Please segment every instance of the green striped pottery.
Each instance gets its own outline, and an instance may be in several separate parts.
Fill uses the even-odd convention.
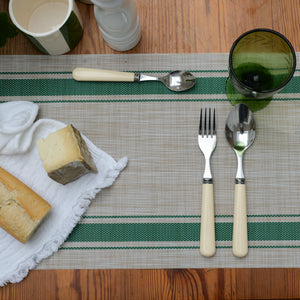
[[[79,11],[76,4],[74,0],[67,0],[68,6],[68,13],[61,26],[54,28],[53,30],[42,33],[37,33],[31,32],[27,29],[22,26],[18,20],[14,11],[18,9],[18,3],[14,5],[14,3],[18,1],[11,0],[9,4],[9,11],[12,21],[23,34],[42,52],[46,54],[53,55],[60,55],[68,52],[74,48],[78,43],[81,39],[83,34],[83,25]],[[39,1],[43,3],[43,1]],[[30,6],[30,0],[29,3]]]

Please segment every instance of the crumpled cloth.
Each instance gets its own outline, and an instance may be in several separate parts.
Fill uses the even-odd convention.
[[[35,121],[39,108],[37,104],[25,101],[15,101],[0,104],[0,166],[5,169],[27,185],[44,199],[51,204],[52,208],[49,214],[31,238],[26,244],[22,244],[0,228],[0,287],[9,282],[13,283],[18,282],[26,277],[30,269],[34,268],[40,261],[48,257],[58,250],[82,216],[98,192],[114,183],[120,172],[126,167],[128,159],[124,157],[117,162],[108,154],[95,146],[88,138],[82,135],[87,144],[98,170],[97,174],[93,173],[87,174],[73,182],[66,185],[59,184],[48,177],[38,153],[36,142],[39,138],[46,137],[51,133],[66,126],[66,124],[51,119],[42,119]]]

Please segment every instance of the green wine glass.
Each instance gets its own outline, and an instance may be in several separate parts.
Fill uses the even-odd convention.
[[[271,100],[273,95],[283,89],[293,76],[296,66],[296,57],[295,52],[290,42],[280,33],[269,29],[255,29],[242,34],[233,44],[229,56],[229,77],[226,84],[226,93],[228,98],[232,104],[243,103],[247,105],[252,111],[256,111],[265,107]]]

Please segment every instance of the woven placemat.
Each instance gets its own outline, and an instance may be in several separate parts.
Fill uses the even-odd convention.
[[[37,267],[42,269],[81,268],[173,268],[236,267],[298,267],[300,262],[300,188],[298,177],[300,173],[300,118],[300,79],[298,69],[290,82],[265,109],[254,113],[257,125],[256,141],[247,151],[244,158],[244,166],[247,187],[249,252],[247,257],[240,259],[233,256],[231,246],[233,213],[234,179],[236,171],[236,157],[224,137],[224,127],[227,116],[232,107],[226,98],[225,87],[228,71],[228,54],[122,54],[115,55],[15,56],[1,56],[0,83],[0,101],[21,100],[35,101],[40,107],[40,118],[49,118],[73,124],[97,146],[110,154],[117,160],[125,155],[130,159],[127,167],[112,187],[101,191],[79,223],[58,252]],[[199,112],[204,107],[216,107],[218,144],[212,158],[212,168],[214,176],[216,237],[217,250],[215,256],[209,259],[201,256],[199,250],[201,203],[201,188],[204,160],[197,143]],[[159,75],[175,69],[190,70],[197,78],[197,84],[192,90],[182,93],[171,92],[160,83],[117,83],[77,82],[72,79],[71,71],[76,67],[92,67],[116,70],[133,71]]]

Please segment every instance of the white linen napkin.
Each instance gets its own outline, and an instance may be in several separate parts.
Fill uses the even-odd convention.
[[[22,244],[0,228],[0,287],[9,282],[13,283],[18,282],[27,276],[29,270],[34,268],[40,261],[57,251],[80,219],[92,200],[101,189],[112,185],[119,174],[126,166],[128,161],[125,156],[117,162],[109,155],[95,146],[95,145],[83,135],[98,170],[97,174],[92,173],[85,175],[73,182],[66,185],[62,185],[52,180],[48,177],[38,153],[36,142],[39,138],[48,136],[48,134],[66,126],[66,124],[50,119],[41,119],[34,122],[38,112],[38,105],[31,102],[21,101],[16,101],[0,104],[0,166],[5,169],[27,185],[53,206],[49,214],[32,237],[26,244]]]

